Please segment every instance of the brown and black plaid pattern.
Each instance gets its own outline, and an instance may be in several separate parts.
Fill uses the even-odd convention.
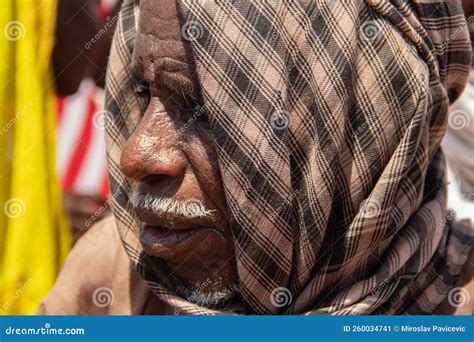
[[[470,58],[470,44],[461,6],[455,1],[414,0],[304,1],[232,1],[178,0],[184,26],[192,26],[193,47],[206,110],[212,127],[228,204],[233,216],[233,230],[243,305],[225,312],[255,314],[375,314],[430,313],[444,299],[460,273],[473,244],[473,232],[468,222],[454,222],[446,210],[445,160],[439,146],[446,128],[448,103],[458,97],[466,82]],[[167,287],[167,275],[160,270],[159,262],[144,255],[137,238],[138,225],[130,213],[127,194],[128,184],[119,167],[121,148],[136,125],[146,104],[134,91],[129,68],[134,44],[136,9],[132,0],[124,3],[113,46],[107,81],[107,109],[111,114],[107,123],[108,158],[115,216],[127,252],[155,294],[184,314],[218,314],[224,312],[200,307],[173,294]]]

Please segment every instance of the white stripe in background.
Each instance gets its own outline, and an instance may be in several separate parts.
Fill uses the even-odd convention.
[[[75,190],[81,193],[96,195],[100,195],[102,191],[103,177],[106,166],[105,153],[105,149],[104,130],[96,127],[92,125],[91,139],[84,159],[74,185]]]
[[[86,80],[82,82],[78,92],[77,93],[66,98],[65,99],[61,121],[57,133],[57,160],[56,162],[58,173],[61,178],[62,179],[67,171],[70,161],[73,157],[74,148],[78,144],[83,127],[84,127],[88,109],[88,93],[90,90],[90,80]]]

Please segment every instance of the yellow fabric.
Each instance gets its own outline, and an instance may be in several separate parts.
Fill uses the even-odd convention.
[[[54,104],[53,81],[51,70],[51,57],[54,35],[54,25],[56,18],[56,0],[3,0],[0,16],[0,206],[0,314],[33,314],[41,300],[51,288],[58,272],[70,248],[70,231],[62,210],[59,184],[55,172],[55,128],[56,108]]]

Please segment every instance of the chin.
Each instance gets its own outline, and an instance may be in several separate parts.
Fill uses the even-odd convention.
[[[216,292],[214,293],[228,292],[227,289],[235,289],[234,283],[236,282],[237,274],[235,267],[229,262],[219,261],[214,261],[213,267],[211,268],[203,262],[205,256],[198,256],[194,254],[183,262],[177,264],[171,261],[163,260],[170,273],[174,277],[169,277],[175,279],[175,283],[183,288],[191,289],[191,291],[200,290],[197,292],[201,293]]]
[[[159,267],[165,267],[169,273],[168,279],[173,290],[176,294],[189,301],[202,306],[211,308],[216,307],[220,307],[229,303],[240,293],[237,283],[237,274],[234,260],[231,262],[228,257],[217,259],[215,255],[197,254],[191,253],[186,259],[178,258],[175,259],[167,256],[166,259],[160,258],[163,262]],[[202,260],[207,260],[207,264]]]
[[[231,284],[226,287],[223,287],[219,290],[210,290],[206,289],[206,284],[212,285],[212,280],[207,280],[202,282],[199,287],[195,288],[190,288],[185,286],[179,285],[176,286],[176,294],[184,298],[190,302],[194,303],[201,306],[212,308],[217,308],[232,302],[233,299],[238,296],[239,291],[239,287],[235,284]]]

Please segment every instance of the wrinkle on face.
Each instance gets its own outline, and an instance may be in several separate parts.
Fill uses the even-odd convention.
[[[155,136],[152,136],[141,134],[137,142],[137,146],[138,150],[139,151],[143,153],[148,153],[152,154],[152,151],[155,147],[159,139]]]
[[[134,51],[135,63],[137,68],[142,68],[143,76],[149,84],[150,88],[157,87],[157,93],[161,92],[162,86],[170,88],[173,91],[181,91],[195,97],[194,91],[198,88],[195,82],[195,66],[194,61],[189,59],[187,50],[191,50],[190,43],[183,40],[181,33],[176,4],[170,1],[140,1],[140,18]]]

